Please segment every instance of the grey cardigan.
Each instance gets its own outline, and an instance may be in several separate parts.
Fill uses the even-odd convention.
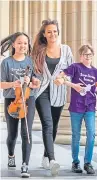
[[[41,79],[42,79],[41,82],[41,86],[38,90],[36,96],[36,98],[40,96],[48,86],[49,84],[50,86],[50,98],[51,106],[58,107],[63,106],[66,102],[67,90],[65,85],[62,85],[58,86],[54,84],[54,80],[58,74],[59,74],[62,69],[66,69],[69,65],[71,65],[73,61],[73,57],[70,47],[67,45],[65,45],[61,44],[61,55],[59,63],[57,64],[54,71],[52,75],[50,73],[47,66],[46,62],[44,62],[43,73]]]

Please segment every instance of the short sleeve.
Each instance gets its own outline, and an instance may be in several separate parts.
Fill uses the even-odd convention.
[[[74,77],[75,73],[75,65],[74,64],[76,63],[72,64],[67,68],[63,70],[66,75],[71,77],[72,79]]]
[[[5,63],[4,59],[1,63],[0,68],[1,72],[0,81],[3,82],[7,82],[8,81],[8,77],[7,73],[8,75]]]
[[[97,68],[96,70],[95,74],[96,80],[97,83]]]

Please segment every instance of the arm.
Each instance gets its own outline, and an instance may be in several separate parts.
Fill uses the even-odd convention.
[[[63,83],[70,87],[74,89],[78,92],[80,92],[83,88],[81,85],[83,84],[79,83],[76,84],[69,81],[66,81]]]
[[[0,89],[6,89],[13,88],[13,82],[0,82]]]
[[[20,83],[21,84],[19,80],[17,80],[13,82],[0,82],[0,88],[2,89],[6,89],[13,88],[20,87]]]
[[[54,83],[58,86],[64,84],[74,89],[78,92],[79,92],[84,88],[80,85],[82,85],[82,83],[78,83],[76,84],[71,82],[66,79],[66,76],[63,76],[63,77],[55,79]]]

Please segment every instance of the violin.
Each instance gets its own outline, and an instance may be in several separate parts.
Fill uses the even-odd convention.
[[[27,111],[28,107],[26,103],[26,100],[29,99],[30,93],[30,89],[26,83],[24,81],[23,85],[21,82],[21,87],[19,87],[15,88],[15,100],[12,102],[11,103],[8,107],[8,111],[9,115],[13,117],[13,118],[20,119],[25,118],[27,114]],[[26,70],[26,76],[27,76],[30,70],[30,69],[29,65]]]

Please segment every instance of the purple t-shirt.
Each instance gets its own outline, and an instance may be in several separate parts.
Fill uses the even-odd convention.
[[[69,76],[71,77],[72,84],[73,83],[80,83],[84,84],[82,86],[84,87],[84,91],[83,91],[79,93],[75,90],[72,87],[71,90],[71,99],[69,109],[69,111],[74,112],[79,112],[81,113],[89,111],[95,111],[96,103],[96,98],[95,91],[96,87],[95,86],[95,82],[97,82],[97,69],[93,67],[89,68],[84,65],[81,63],[75,63],[73,64],[66,69],[64,69],[64,73]]]

